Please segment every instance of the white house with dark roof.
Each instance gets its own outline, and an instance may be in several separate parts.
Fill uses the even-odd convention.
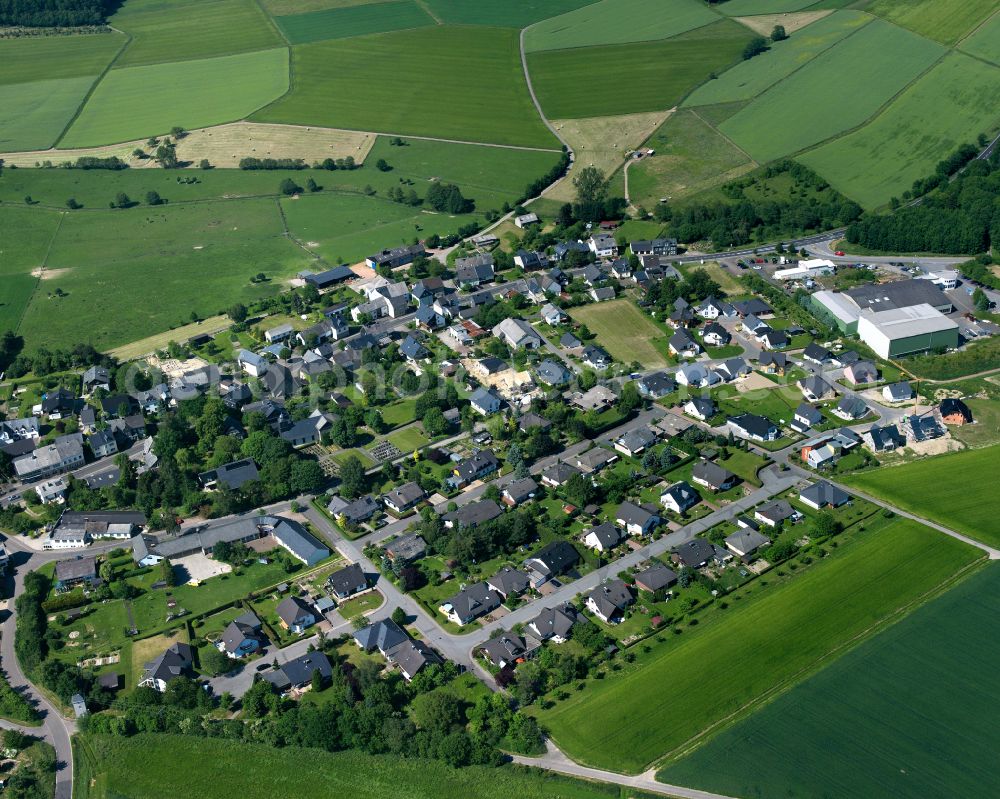
[[[626,584],[621,579],[615,579],[602,584],[589,593],[586,602],[587,608],[598,618],[607,623],[612,624],[620,622],[626,609],[634,602],[634,597]]]

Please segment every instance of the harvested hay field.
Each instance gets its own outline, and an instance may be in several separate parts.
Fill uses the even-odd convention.
[[[775,26],[780,25],[784,27],[786,33],[791,34],[832,13],[832,10],[819,10],[788,13],[769,14],[735,18],[740,22],[755,32],[766,37],[770,36]]]
[[[207,159],[216,167],[235,168],[242,157],[275,158],[300,158],[310,163],[328,158],[336,159],[351,156],[359,164],[365,160],[376,138],[373,134],[339,130],[329,128],[247,122],[243,121],[194,131],[177,143],[178,157],[195,165],[202,159]]]

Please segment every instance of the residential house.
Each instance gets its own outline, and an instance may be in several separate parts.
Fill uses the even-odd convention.
[[[702,331],[702,339],[706,345],[718,347],[729,344],[732,338],[729,332],[721,325],[715,322],[711,322],[704,327]]]
[[[479,387],[469,398],[470,404],[474,410],[483,416],[489,416],[499,412],[502,406],[502,398],[491,388]]]
[[[534,213],[526,213],[514,217],[514,223],[516,227],[523,229],[539,223],[539,217]]]
[[[244,372],[254,377],[261,377],[268,369],[268,361],[261,356],[247,350],[240,350],[237,356],[237,361]]]
[[[627,456],[634,457],[656,444],[658,435],[647,427],[638,427],[628,431],[615,440],[614,444],[614,448]]]
[[[504,633],[497,637],[490,639],[478,648],[478,652],[494,666],[502,669],[522,661],[527,657],[528,649],[528,644],[525,638],[513,633]]]
[[[579,470],[568,464],[561,462],[557,462],[545,468],[541,474],[541,482],[545,485],[555,488],[562,487],[572,476],[580,474]]]
[[[517,596],[528,590],[530,583],[528,575],[523,571],[506,566],[486,580],[488,585],[505,601],[511,597]]]
[[[620,280],[627,280],[631,279],[633,272],[630,262],[627,258],[617,258],[610,264],[610,271],[613,278]]]
[[[326,587],[336,599],[343,601],[358,593],[366,591],[369,587],[367,578],[360,564],[353,563],[330,574],[326,581]]]
[[[686,414],[702,421],[706,421],[716,415],[717,411],[715,403],[711,398],[705,397],[693,397],[682,407]]]
[[[787,333],[782,330],[774,330],[769,328],[760,332],[758,336],[758,341],[765,347],[770,350],[782,349],[790,346],[791,340]]]
[[[224,464],[212,470],[199,474],[198,478],[203,488],[208,489],[223,488],[236,491],[249,482],[259,480],[259,474],[257,466],[251,457],[234,462]]]
[[[459,463],[453,470],[453,474],[449,481],[454,487],[459,488],[475,480],[481,479],[499,470],[499,462],[492,450],[476,450],[470,456]]]
[[[592,528],[583,536],[583,542],[585,546],[598,552],[603,553],[611,550],[620,544],[625,538],[617,526],[609,522],[605,522]]]
[[[566,314],[558,307],[550,303],[547,303],[540,308],[541,319],[547,324],[554,326],[559,325],[567,319]]]
[[[640,506],[628,501],[620,503],[615,515],[615,523],[624,529],[629,535],[638,536],[648,535],[660,524],[660,518],[655,507],[651,506]]]
[[[177,677],[189,675],[192,669],[192,648],[187,644],[178,642],[173,644],[156,658],[144,665],[143,675],[139,683],[139,687],[150,687],[161,693],[165,693],[169,682]]]
[[[840,488],[826,481],[818,481],[801,490],[798,499],[804,504],[817,510],[828,506],[835,508],[847,504],[851,499],[849,494]]]
[[[832,354],[829,350],[814,342],[810,342],[804,349],[802,355],[805,360],[821,365],[828,363],[832,358]]]
[[[421,642],[413,641],[402,628],[390,619],[384,619],[354,632],[354,638],[359,647],[366,652],[378,651],[390,665],[398,668],[406,681],[411,681],[424,666],[441,662],[439,658]]]
[[[906,445],[906,438],[899,430],[895,424],[881,425],[873,424],[871,428],[862,434],[863,444],[874,453],[893,451]]]
[[[751,336],[757,338],[763,333],[772,329],[768,324],[754,315],[751,314],[743,318],[741,325],[742,329]]]
[[[118,447],[114,435],[108,430],[98,430],[88,437],[87,441],[95,458],[99,459],[105,457],[112,455],[118,452]]]
[[[383,266],[392,269],[411,263],[418,257],[426,254],[423,244],[414,244],[383,250],[366,258],[366,265],[373,270]]]
[[[499,505],[493,500],[484,500],[476,502],[472,502],[459,507],[454,511],[443,514],[441,517],[445,527],[450,528],[456,527],[470,529],[499,517],[503,512]]]
[[[589,250],[598,258],[612,258],[618,255],[618,247],[614,237],[605,233],[599,233],[592,236],[587,242]]]
[[[416,338],[412,334],[406,336],[400,344],[399,349],[400,354],[404,356],[408,362],[413,363],[426,359],[431,355],[430,351]]]
[[[673,571],[660,563],[634,575],[634,583],[639,590],[652,594],[663,591],[677,583],[678,575]]]
[[[581,359],[586,366],[598,370],[602,370],[606,369],[612,364],[613,360],[609,354],[601,347],[594,345],[586,346],[581,354]]]
[[[745,318],[751,316],[755,316],[759,317],[773,314],[773,309],[765,302],[759,298],[755,297],[748,298],[750,299],[736,301],[732,303],[733,306],[740,318]]]
[[[913,398],[914,392],[911,384],[907,381],[901,381],[884,386],[882,390],[882,396],[886,401],[895,403],[908,401]]]
[[[799,515],[786,500],[774,500],[756,509],[754,513],[754,518],[758,521],[773,528],[778,526],[787,519],[794,519]]]
[[[701,497],[695,489],[685,481],[679,481],[664,489],[660,497],[661,504],[667,509],[677,514],[683,514],[701,501]]]
[[[972,412],[968,406],[963,400],[956,398],[946,398],[941,401],[938,409],[943,423],[947,425],[961,426],[973,422],[973,416]]]
[[[300,598],[293,596],[288,596],[278,604],[276,611],[281,627],[295,634],[300,634],[318,621],[316,614],[311,606]]]
[[[572,378],[572,374],[561,362],[557,362],[551,359],[546,359],[539,364],[535,369],[535,373],[539,381],[547,385],[556,386],[562,385],[569,382]]]
[[[55,561],[54,586],[57,592],[68,591],[81,584],[89,588],[100,584],[95,558],[90,556],[72,559]]]
[[[676,381],[665,372],[657,372],[644,376],[637,381],[637,387],[640,394],[645,397],[652,399],[659,399],[675,391],[677,387]]]
[[[771,546],[771,539],[759,532],[748,528],[741,528],[725,538],[725,546],[735,554],[747,562],[758,550]]]
[[[751,369],[741,357],[727,359],[716,367],[715,371],[724,381],[729,382],[740,378],[750,373]]]
[[[729,490],[739,483],[740,478],[728,470],[710,461],[702,459],[692,468],[692,482],[708,488],[714,492]]]
[[[379,505],[371,495],[366,495],[349,502],[338,496],[332,497],[327,507],[328,511],[341,523],[345,523],[349,525],[358,525],[372,518],[379,509]]]
[[[607,386],[601,385],[596,385],[581,394],[574,396],[572,400],[572,404],[584,411],[603,411],[610,407],[616,402],[618,398],[614,391]]]
[[[602,584],[589,593],[586,602],[586,606],[593,614],[606,623],[612,624],[620,622],[626,609],[634,602],[634,597],[626,584],[621,579],[615,579]]]
[[[479,286],[493,280],[495,275],[495,262],[492,254],[484,253],[471,256],[458,258],[455,262],[455,282],[459,285]]]
[[[695,314],[704,319],[713,320],[717,319],[724,314],[724,310],[728,303],[724,303],[717,300],[714,295],[710,295],[695,307]]]
[[[671,557],[674,562],[684,567],[697,569],[706,566],[716,555],[715,549],[710,542],[702,538],[693,538],[688,541],[678,545],[671,550]]]
[[[22,482],[30,482],[45,477],[66,472],[84,465],[84,456],[81,435],[66,435],[58,438],[51,444],[36,449],[13,459],[12,463],[16,475]]]
[[[567,332],[559,339],[559,345],[566,349],[576,349],[582,347],[583,344],[574,334]]]
[[[677,239],[659,238],[652,240],[639,240],[630,242],[629,248],[631,253],[639,257],[648,256],[672,256],[677,255]]]
[[[551,429],[552,423],[547,419],[533,412],[528,412],[518,417],[518,429],[523,433],[527,433],[534,429],[538,429],[545,431]]]
[[[750,413],[746,413],[727,418],[727,425],[734,434],[742,438],[761,442],[775,440],[780,437],[780,430],[775,424],[765,417]]]
[[[797,432],[804,433],[812,427],[822,424],[824,420],[822,413],[815,407],[807,403],[803,402],[797,406],[790,426]]]
[[[238,659],[255,654],[262,648],[264,641],[262,630],[262,622],[253,612],[247,611],[236,618],[227,626],[217,644],[218,649],[232,659]]]
[[[760,353],[758,360],[758,364],[759,368],[762,373],[780,376],[784,376],[788,363],[788,357],[786,353],[765,351]]]
[[[540,335],[525,321],[513,318],[509,318],[502,321],[493,328],[492,332],[494,336],[501,339],[512,349],[538,349],[542,343]]]
[[[590,287],[594,287],[602,283],[607,280],[607,275],[599,265],[595,264],[590,264],[583,269],[582,276],[583,281]]]
[[[444,602],[438,609],[448,620],[459,626],[463,626],[499,608],[502,603],[500,596],[485,582],[481,582],[470,585]]]
[[[602,287],[594,287],[588,292],[590,296],[596,303],[608,301],[615,299],[616,295],[614,287],[610,286],[606,286]]]
[[[35,490],[42,504],[63,503],[69,487],[69,481],[64,477],[55,477],[44,481],[35,486]]]
[[[385,545],[385,554],[390,560],[408,563],[423,557],[426,551],[426,543],[419,534],[408,534],[394,540]]]
[[[553,541],[543,547],[531,557],[527,558],[523,564],[531,580],[532,587],[535,588],[563,574],[579,562],[580,556],[574,547],[565,541]]]
[[[701,349],[700,345],[695,341],[687,331],[679,328],[669,340],[668,345],[671,353],[679,357],[695,357],[700,353]]]
[[[501,492],[501,498],[504,503],[510,507],[515,507],[532,499],[538,490],[539,486],[533,478],[529,477],[516,479],[507,485]]]
[[[554,246],[554,254],[557,261],[562,262],[572,253],[576,253],[578,257],[588,254],[590,251],[589,247],[581,241],[564,241]]]
[[[573,627],[577,620],[576,609],[571,605],[566,604],[553,608],[543,609],[538,616],[527,625],[529,631],[541,641],[551,641],[557,644],[563,643],[571,637]]]
[[[383,503],[391,510],[398,514],[406,513],[422,501],[426,497],[426,492],[418,483],[411,481],[394,488],[382,496]]]
[[[853,385],[872,384],[877,382],[879,376],[877,368],[874,363],[862,360],[847,366],[844,370],[844,375],[847,381]]]
[[[50,420],[56,420],[68,417],[76,412],[81,403],[75,394],[62,387],[55,390],[44,394],[40,403],[32,409],[33,415],[43,415],[48,416]]]
[[[318,672],[322,681],[329,681],[333,673],[333,668],[328,658],[324,653],[317,651],[311,651],[299,656],[280,665],[278,670],[265,673],[263,679],[273,684],[279,691],[284,692],[294,690],[301,691],[310,688],[314,679],[313,675]]]
[[[103,366],[92,366],[83,373],[82,382],[84,393],[88,394],[99,388],[105,391],[110,391],[111,387],[111,379],[110,370]]]
[[[812,375],[797,381],[797,385],[807,401],[814,402],[824,400],[834,396],[835,393],[833,389],[823,378],[816,375]]]
[[[865,402],[860,396],[855,395],[853,396],[844,396],[830,412],[846,421],[856,421],[861,419],[868,415],[869,409]]]
[[[603,447],[596,446],[584,452],[571,457],[571,464],[585,474],[592,475],[618,460],[618,456]]]
[[[290,340],[294,333],[294,327],[290,324],[286,323],[267,330],[265,331],[264,336],[266,340],[269,344],[282,343]]]

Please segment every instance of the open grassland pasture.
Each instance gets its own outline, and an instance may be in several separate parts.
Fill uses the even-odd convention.
[[[961,42],[960,49],[968,53],[996,64],[1000,65],[1000,11],[994,15],[967,38]]]
[[[833,4],[814,0],[728,0],[718,4],[719,11],[731,16],[737,16],[760,15],[793,12],[808,9],[838,7],[845,5],[853,0],[842,0]]]
[[[127,42],[124,35],[113,33],[64,36],[48,36],[0,39],[0,84],[24,83],[61,78],[78,78],[82,76],[97,76],[104,70],[118,51]]]
[[[0,333],[16,328],[38,282],[37,275],[60,223],[60,214],[43,212],[32,209],[5,206],[0,208],[0,230],[5,233],[0,239]],[[10,234],[17,230],[16,238]]]
[[[586,325],[605,349],[616,359],[625,363],[636,361],[649,368],[667,365],[667,361],[662,353],[667,339],[666,334],[633,304],[629,300],[621,299],[572,309],[571,313],[574,320]],[[657,348],[653,342],[661,339],[661,347]]]
[[[946,799],[957,796],[983,796],[1000,794],[1000,779],[991,765],[1000,742],[1000,730],[994,722],[1000,712],[1000,690],[989,676],[1000,653],[1000,637],[983,633],[994,628],[1000,609],[1000,566],[990,565],[748,718],[725,731],[707,745],[657,775],[665,781],[729,795],[747,797],[793,795],[802,799],[820,799],[833,795],[847,799],[864,799],[877,795],[908,799]]]
[[[382,0],[261,0],[262,7],[274,16],[297,14],[333,8],[340,8],[367,5]]]
[[[997,514],[996,487],[990,476],[1000,471],[1000,445],[935,457],[900,466],[878,469],[845,477],[844,482],[899,507],[994,546],[1000,545],[1000,519]]]
[[[164,134],[176,126],[196,128],[238,120],[283,94],[288,88],[288,66],[286,49],[278,49],[205,59],[112,70],[97,87],[81,113],[60,143],[68,147],[95,146]]]
[[[239,301],[245,301],[282,289],[281,279],[314,264],[310,258],[285,237],[275,200],[264,199],[68,214],[50,251],[47,265],[56,276],[40,285],[19,329],[31,348],[67,346],[88,341],[102,350],[190,321],[192,311],[206,317]],[[249,278],[260,271],[275,279],[266,285],[250,285]],[[66,296],[54,295],[58,287]]]
[[[833,47],[823,52],[799,70],[775,85],[721,125],[720,129],[758,161],[764,162],[799,151],[862,123],[944,53],[941,46],[881,20],[875,20]]]
[[[284,44],[274,27],[254,0],[128,0],[111,20],[112,25],[130,35],[133,39],[115,64],[117,68],[193,59],[201,59],[274,48]]]
[[[874,525],[852,540],[846,540],[814,568],[762,593],[751,593],[705,627],[687,631],[645,655],[638,655],[635,669],[588,684],[586,690],[538,715],[556,742],[576,761],[634,773],[778,690],[789,687],[828,660],[837,657],[837,651],[925,595],[980,557],[978,550],[906,519]]]
[[[695,90],[684,102],[684,106],[698,106],[746,100],[751,100],[771,86],[806,65],[820,54],[854,31],[871,22],[870,16],[854,11],[840,11],[812,24],[784,41],[773,43],[769,51],[755,58],[743,61]]]
[[[903,2],[896,0],[875,0],[866,10],[889,21],[932,39],[951,45],[973,29],[997,9],[996,0],[907,0]]]
[[[425,213],[408,206],[374,198],[346,195],[322,194],[282,200],[285,216],[290,232],[313,251],[330,261],[356,262],[381,249],[412,243],[414,239],[437,233],[441,235],[451,232],[468,219],[443,214]]]
[[[244,799],[272,799],[278,786],[282,795],[308,799],[327,799],[332,795],[345,795],[360,799],[395,799],[403,795],[408,799],[511,799],[621,799],[620,787],[584,781],[512,766],[497,768],[473,767],[454,769],[440,761],[369,755],[355,750],[336,753],[240,743],[229,740],[147,734],[125,739],[107,736],[75,739],[75,795],[80,799],[112,799],[118,795],[136,799],[162,799],[164,785],[176,780],[178,763],[185,763],[185,795],[192,799],[216,799],[220,783]]]
[[[530,53],[528,62],[533,84],[545,114],[550,118],[592,117],[664,110],[676,104],[694,87],[739,60],[743,48],[752,35],[747,29],[729,20],[722,20],[668,40]]]
[[[717,21],[718,16],[700,0],[662,0],[652,4],[645,0],[600,0],[600,1],[540,22],[529,29],[525,35],[525,49],[529,52],[657,40],[667,38]]]
[[[83,77],[39,81],[30,83],[0,85],[0,151],[47,148],[53,145],[71,120],[93,84],[95,77]]]
[[[681,109],[673,114],[645,144],[656,153],[628,166],[629,196],[633,204],[652,208],[662,198],[676,199],[726,182],[752,169],[755,163],[691,109]]]
[[[424,4],[436,18],[447,24],[473,24],[503,27],[524,28],[540,20],[559,15],[589,4],[594,0],[491,0],[487,2],[480,0],[422,0]]]
[[[915,180],[931,173],[943,154],[951,153],[961,144],[975,141],[979,132],[991,132],[1000,119],[1000,109],[996,102],[1000,69],[958,53],[952,53],[898,97],[885,111],[859,130],[803,154],[797,159],[825,177],[837,190],[868,208],[880,206],[910,187]]]
[[[575,200],[575,190],[572,181],[575,170],[592,165],[598,168],[607,176],[614,174],[622,165],[627,153],[642,144],[667,116],[667,111],[606,117],[559,120],[551,120],[556,129],[569,144],[576,157],[567,178],[545,196],[549,198],[571,202]]]
[[[558,144],[542,123],[530,99],[520,63],[518,32],[511,29],[438,26],[292,47],[294,86],[289,94],[254,116],[260,121],[323,125],[350,129],[553,148]]]
[[[292,44],[299,44],[414,28],[436,24],[434,19],[414,0],[391,0],[387,2],[330,9],[302,14],[278,17],[276,21],[286,39]]]

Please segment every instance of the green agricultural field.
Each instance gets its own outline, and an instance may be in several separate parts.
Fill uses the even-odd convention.
[[[282,205],[290,232],[312,251],[332,262],[342,261],[352,263],[382,249],[412,242],[414,238],[435,233],[441,235],[452,232],[470,220],[468,216],[461,217],[427,212],[383,199],[325,193],[301,196],[297,199],[282,199]]]
[[[602,0],[535,24],[525,34],[525,50],[532,52],[665,39],[718,21],[718,16],[700,0],[666,0],[653,4],[643,0]]]
[[[747,29],[729,20],[722,20],[667,40],[533,53],[527,57],[533,84],[545,114],[550,118],[560,119],[602,116],[662,110],[677,104],[687,93],[714,73],[719,73],[740,59],[740,55],[751,34]]]
[[[268,18],[254,0],[128,0],[111,20],[111,24],[133,37],[131,43],[115,64],[116,68],[212,57],[270,49],[285,44]]]
[[[684,102],[684,106],[698,106],[751,100],[776,83],[807,64],[821,53],[871,21],[871,16],[855,11],[840,11],[823,18],[796,32],[784,41],[772,44],[768,52],[752,59],[741,62],[715,79],[700,86]]]
[[[1000,65],[1000,13],[994,15],[985,23],[967,38],[961,42],[960,49],[970,54]]]
[[[282,48],[215,58],[112,70],[97,87],[81,113],[60,143],[64,147],[84,147],[115,143],[167,133],[173,127],[198,128],[241,119],[286,92],[288,88],[287,52]]]
[[[719,128],[758,161],[765,162],[799,151],[862,123],[943,54],[941,46],[881,20],[876,20],[813,59],[802,68],[774,86],[722,124]]]
[[[0,230],[5,231],[4,241],[0,245],[0,281],[3,285],[3,291],[0,295],[0,332],[15,329],[38,281],[31,273],[44,264],[46,255],[60,223],[61,214],[20,207],[0,206]],[[17,230],[17,237],[12,235]]]
[[[929,38],[951,45],[971,31],[997,9],[996,0],[909,0],[902,2],[895,0],[875,0],[866,10]]]
[[[284,236],[277,205],[273,198],[83,212],[67,215],[48,256],[47,276],[34,297],[19,328],[30,348],[68,346],[87,341],[100,348],[113,347],[188,322],[192,311],[208,317],[238,301],[247,301],[282,289],[281,279],[313,265],[311,259]],[[269,284],[251,285],[248,278],[260,271],[276,279]],[[61,289],[67,296],[55,297],[55,288]]]
[[[907,799],[947,799],[958,796],[983,796],[1000,794],[1000,780],[992,765],[1000,740],[995,720],[1000,712],[1000,695],[993,681],[984,678],[1000,655],[1000,638],[982,633],[993,628],[1000,609],[1000,567],[992,564],[845,657],[658,775],[662,780],[732,796],[864,799],[876,795]]]
[[[797,159],[824,176],[837,190],[868,208],[880,206],[910,187],[915,180],[931,173],[943,154],[953,152],[961,143],[974,142],[978,133],[991,131],[1000,119],[1000,111],[994,102],[1000,69],[958,53],[952,53],[898,97],[885,111],[859,130],[800,155]]]
[[[574,320],[587,326],[606,350],[615,358],[624,363],[638,362],[649,368],[664,366],[668,362],[663,354],[668,338],[663,330],[656,326],[653,321],[628,300],[619,299],[613,301],[584,306],[572,309],[571,315]],[[654,346],[658,340],[660,347]]]
[[[105,736],[74,739],[74,796],[78,799],[112,799],[118,795],[136,799],[162,799],[164,785],[177,781],[178,763],[184,763],[185,795],[191,799],[216,799],[220,784],[245,799],[272,799],[277,788],[282,795],[306,799],[322,799],[343,795],[358,799],[397,799],[404,784],[406,799],[511,799],[621,799],[620,787],[574,779],[512,766],[496,768],[476,767],[453,769],[440,761],[369,755],[358,751],[330,753],[191,736],[145,734],[127,738]],[[308,759],[308,768],[302,767],[304,757]]]
[[[473,24],[503,27],[524,28],[540,20],[562,14],[593,2],[593,0],[491,0],[487,3],[480,0],[422,0],[424,4],[436,18],[447,24]]]
[[[375,4],[332,9],[279,17],[275,20],[287,40],[292,44],[303,44],[332,39],[337,39],[375,33],[381,33],[436,24],[434,19],[414,0],[394,0]]]
[[[1000,445],[985,448],[938,456],[901,466],[877,469],[842,478],[844,482],[899,507],[994,546],[1000,545],[1000,523],[993,500],[994,486],[985,476],[994,474],[1000,467]]]
[[[631,164],[628,168],[629,197],[633,204],[652,208],[662,198],[676,199],[727,182],[752,168],[754,164],[747,156],[707,123],[693,110],[681,109],[670,116],[667,120],[644,145],[655,150],[655,155]]]
[[[118,33],[105,34],[14,38],[0,40],[0,62],[5,66],[0,73],[0,85],[33,82],[63,78],[95,77],[103,71],[126,41],[126,37]]]
[[[838,548],[815,567],[761,593],[758,587],[710,623],[657,645],[649,655],[639,654],[634,668],[588,684],[586,689],[538,716],[562,750],[579,762],[635,773],[754,704],[791,685],[840,654],[857,638],[919,600],[979,558],[980,551],[911,521],[899,519],[870,526],[855,538],[842,540]]]
[[[558,145],[538,116],[528,94],[520,62],[518,32],[510,29],[440,26],[292,47],[293,91],[254,116],[257,121],[284,122],[508,144],[554,148]],[[400,80],[403,75],[419,76],[419,80]]]
[[[94,82],[95,78],[91,77],[69,78],[14,84],[0,85],[0,150],[9,152],[21,150],[45,149],[52,146],[73,118]]]

